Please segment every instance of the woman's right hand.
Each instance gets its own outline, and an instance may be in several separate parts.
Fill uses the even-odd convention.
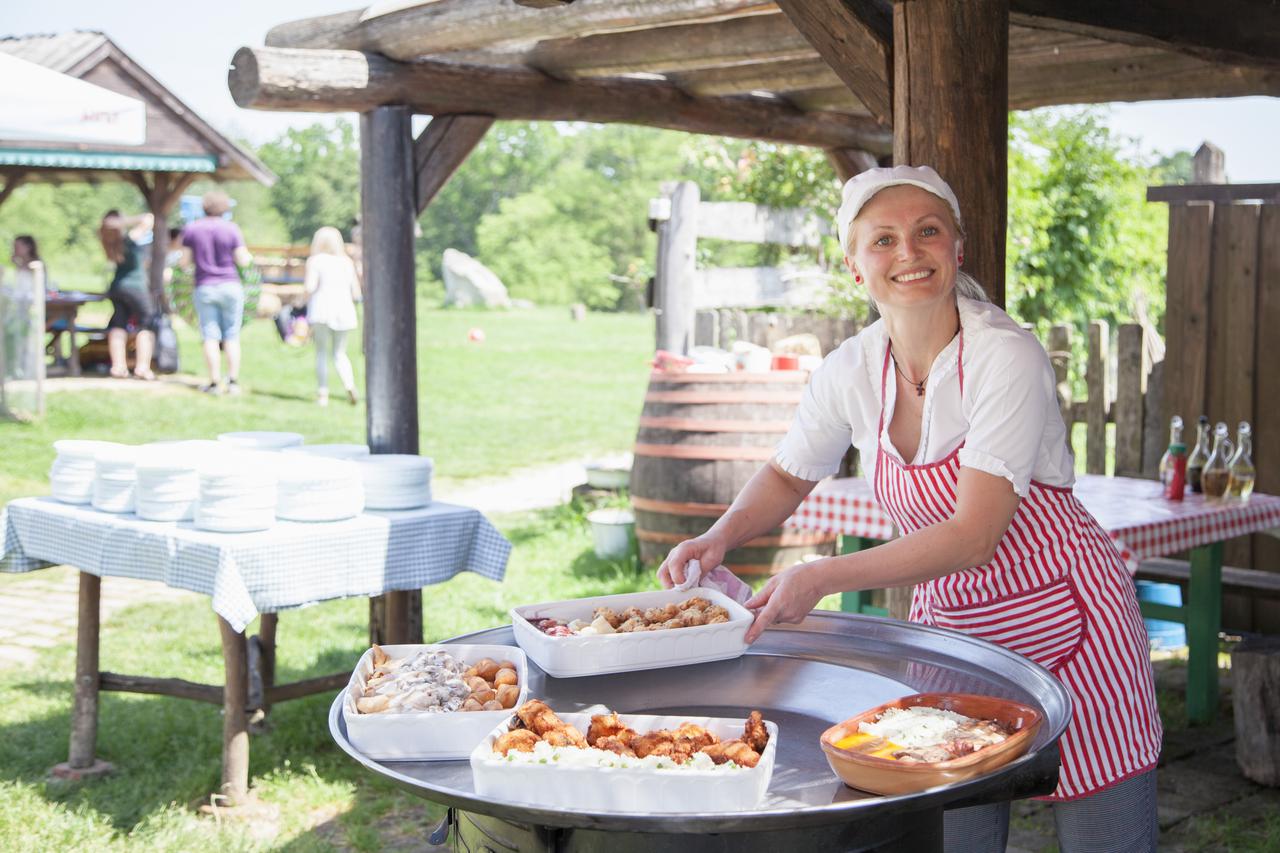
[[[707,534],[682,542],[670,551],[658,571],[658,580],[664,588],[671,588],[685,581],[685,569],[690,560],[697,559],[704,570],[708,571],[722,564],[727,551],[726,544],[718,537],[709,532]]]

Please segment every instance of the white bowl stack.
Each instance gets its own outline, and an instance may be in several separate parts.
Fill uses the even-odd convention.
[[[99,511],[114,513],[132,513],[135,507],[136,475],[136,464],[139,454],[139,447],[121,445],[100,449],[95,455],[95,471],[92,489],[92,506]]]
[[[216,437],[219,441],[241,450],[275,451],[302,445],[305,438],[300,434],[291,432],[261,431],[224,432]]]
[[[413,455],[397,454],[376,454],[358,462],[364,486],[365,508],[377,510],[401,510],[428,506],[431,502],[431,478],[434,464],[430,458]]]
[[[370,457],[370,451],[367,445],[359,444],[326,444],[304,445],[283,448],[283,452],[290,454],[306,454],[344,460],[356,461]]]
[[[141,519],[156,521],[183,521],[192,519],[199,494],[199,482],[198,469],[201,461],[194,454],[180,450],[180,443],[147,446],[148,451],[136,464],[135,512]]]
[[[51,496],[61,502],[71,504],[89,504],[92,499],[95,474],[95,456],[101,450],[123,446],[112,442],[86,440],[64,439],[53,442],[57,455],[50,471],[50,484]]]
[[[208,461],[199,468],[199,498],[194,513],[194,522],[198,529],[217,532],[248,532],[268,529],[274,524],[277,498],[278,457],[263,453],[230,453]]]
[[[282,456],[275,513],[278,519],[306,522],[323,522],[343,520],[360,514],[364,508],[364,492],[359,469],[350,461],[300,454]]]

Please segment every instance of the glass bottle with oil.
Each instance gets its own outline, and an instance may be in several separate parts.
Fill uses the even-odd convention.
[[[1230,465],[1233,448],[1226,423],[1220,421],[1215,427],[1212,451],[1202,470],[1201,477],[1202,490],[1207,502],[1216,502],[1223,500],[1228,488]]]
[[[1188,458],[1187,465],[1187,483],[1193,493],[1202,493],[1201,476],[1204,466],[1208,459],[1211,448],[1211,437],[1210,422],[1206,414],[1198,417],[1196,443]]]
[[[1227,500],[1237,500],[1241,502],[1247,502],[1252,492],[1257,472],[1251,460],[1251,428],[1248,422],[1242,421],[1239,425],[1235,453],[1229,464],[1229,475],[1226,496]]]

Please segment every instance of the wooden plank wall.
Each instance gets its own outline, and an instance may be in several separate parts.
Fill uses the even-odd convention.
[[[1280,204],[1191,202],[1170,204],[1167,306],[1165,322],[1167,349],[1164,376],[1164,418],[1179,413],[1190,425],[1201,413],[1228,424],[1234,441],[1239,422],[1246,419],[1254,427],[1253,460],[1258,469],[1257,491],[1273,494],[1280,492],[1280,381],[1274,349],[1268,348],[1280,321]],[[1223,611],[1224,625],[1255,631],[1280,632],[1280,603],[1226,594]],[[1280,541],[1258,534],[1229,541],[1224,551],[1225,564],[1280,572]]]

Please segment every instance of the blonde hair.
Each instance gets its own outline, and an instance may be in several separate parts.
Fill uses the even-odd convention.
[[[324,254],[346,256],[345,244],[342,236],[336,227],[325,226],[318,229],[313,237],[310,253],[314,255]]]
[[[231,199],[226,193],[219,190],[213,190],[206,193],[202,196],[202,208],[207,216],[221,216],[231,209]]]

